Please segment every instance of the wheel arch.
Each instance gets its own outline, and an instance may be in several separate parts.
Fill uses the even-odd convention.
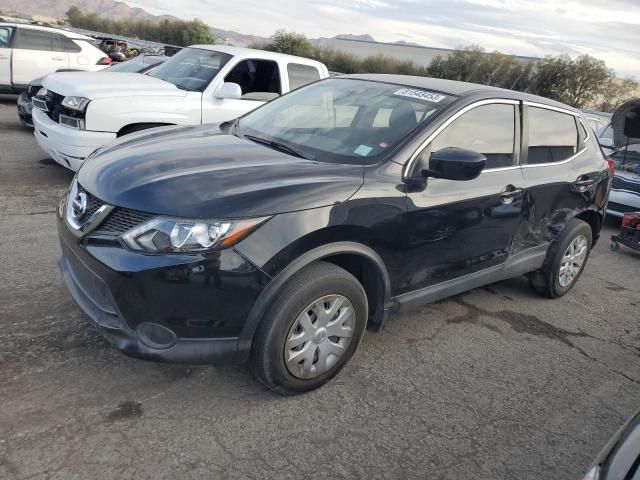
[[[592,248],[596,244],[599,238],[602,225],[603,221],[603,215],[599,212],[595,210],[585,210],[574,216],[573,218],[581,220],[585,222],[590,226],[592,233]]]
[[[287,281],[307,266],[318,261],[327,261],[347,270],[359,280],[366,292],[370,313],[367,325],[378,331],[381,328],[387,315],[387,307],[390,302],[390,284],[389,275],[382,259],[373,249],[366,245],[357,242],[343,241],[324,245],[314,248],[298,256],[276,275],[263,291],[254,304],[248,316],[238,342],[236,361],[241,363],[247,360],[252,347],[254,335],[263,317],[276,294]]]
[[[116,138],[119,138],[125,135],[136,132],[148,129],[153,128],[175,125],[171,123],[161,122],[138,122],[136,123],[130,123],[122,127],[116,134]]]

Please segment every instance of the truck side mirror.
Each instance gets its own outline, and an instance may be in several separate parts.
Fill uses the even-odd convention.
[[[215,93],[215,97],[219,99],[240,99],[242,96],[242,91],[241,87],[237,83],[229,82],[224,82],[220,87]]]

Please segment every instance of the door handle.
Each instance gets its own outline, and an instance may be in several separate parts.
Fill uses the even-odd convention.
[[[65,59],[65,57],[62,57],[58,56],[56,57],[52,57],[52,60],[59,61],[61,61]]]
[[[9,57],[5,55],[0,55],[0,59],[3,60],[8,59]]]
[[[516,199],[522,196],[523,193],[523,189],[517,188],[513,185],[507,185],[502,191],[499,195],[503,204],[510,204]]]
[[[589,177],[585,175],[580,177],[574,182],[574,186],[579,192],[583,192],[585,191],[595,184],[595,179]]]

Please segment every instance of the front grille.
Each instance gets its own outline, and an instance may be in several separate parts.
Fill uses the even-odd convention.
[[[87,200],[87,207],[82,217],[76,220],[81,224],[90,218],[104,203],[87,191],[78,183],[78,193],[85,193]]]
[[[633,192],[640,193],[640,181],[635,181],[616,175],[613,179],[612,184],[612,188],[618,190],[625,190]]]
[[[44,96],[36,96],[32,101],[34,102],[34,106],[43,110],[51,119],[57,123],[59,118],[60,111],[66,110],[62,106],[63,96],[51,91],[47,91],[47,94]],[[39,104],[40,102],[44,102],[46,106],[46,110]]]
[[[607,205],[607,209],[622,213],[626,213],[633,212],[637,211],[639,209],[636,207],[632,207],[614,202],[609,201]]]
[[[120,235],[129,230],[149,220],[155,216],[152,214],[124,208],[117,207],[94,232],[95,234]]]

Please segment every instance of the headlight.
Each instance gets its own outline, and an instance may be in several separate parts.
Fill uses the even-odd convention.
[[[190,220],[159,217],[150,220],[139,226],[123,234],[121,238],[124,244],[133,250],[152,253],[188,253],[227,248],[244,238],[268,218],[266,217],[232,221],[212,221]]]
[[[64,98],[62,102],[62,106],[75,111],[83,112],[86,108],[90,100],[84,97],[69,96]]]

